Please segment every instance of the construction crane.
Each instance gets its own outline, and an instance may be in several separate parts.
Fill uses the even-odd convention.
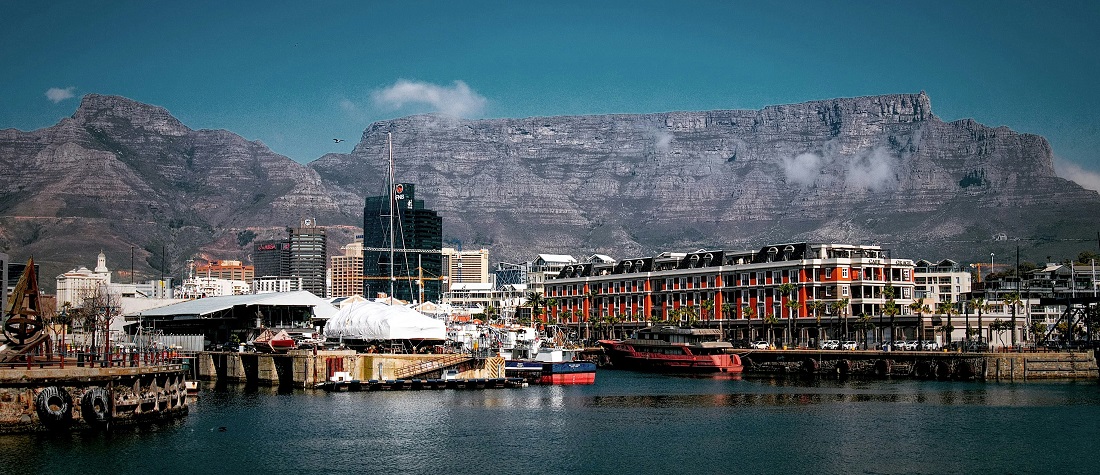
[[[987,268],[992,275],[996,268],[1005,267],[1011,267],[1007,264],[993,264],[985,262],[969,264],[971,268],[976,268],[978,273],[977,282],[980,283],[982,282],[982,274],[983,276],[982,268]]]
[[[366,276],[362,278],[365,280],[387,280],[394,282],[399,280],[410,281],[416,281],[418,289],[420,303],[424,301],[424,281],[433,280],[437,280],[442,281],[447,279],[443,276],[433,277],[424,277],[424,269],[420,264],[419,254],[426,254],[424,253],[437,254],[442,253],[442,250],[434,249],[407,249],[368,247],[364,247],[363,251],[403,253],[409,253],[418,254],[417,276],[398,276],[394,275],[388,276]],[[393,297],[391,289],[391,298]]]

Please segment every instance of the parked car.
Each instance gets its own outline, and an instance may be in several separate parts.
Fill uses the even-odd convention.
[[[821,345],[821,349],[830,350],[837,350],[840,346],[840,342],[837,340],[824,340]]]
[[[939,349],[940,347],[938,343],[934,341],[930,340],[924,340],[921,344],[921,349],[925,351],[934,351]]]
[[[844,350],[855,350],[857,345],[856,341],[852,341],[848,340],[850,341],[844,341],[841,345],[841,349]]]
[[[768,349],[770,345],[765,341],[755,341],[751,343],[751,347],[754,349]]]

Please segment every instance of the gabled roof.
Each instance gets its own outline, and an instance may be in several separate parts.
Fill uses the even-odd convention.
[[[188,316],[195,318],[201,318],[206,315],[240,306],[305,306],[312,307],[316,318],[327,319],[336,314],[338,309],[325,300],[318,297],[308,291],[294,291],[292,292],[281,292],[211,297],[191,300],[171,305],[160,307],[139,312],[137,316],[146,317]]]
[[[551,263],[576,263],[576,260],[573,256],[567,255],[543,254],[539,254],[537,258],[544,262]]]

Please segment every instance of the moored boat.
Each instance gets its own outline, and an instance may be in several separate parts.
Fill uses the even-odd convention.
[[[721,331],[714,329],[680,328],[672,326],[642,328],[630,338],[622,340],[600,340],[599,342],[614,367],[625,369],[680,373],[742,373],[743,367],[740,357],[734,353],[732,343],[721,340]]]
[[[528,338],[514,340],[509,354],[500,354],[506,358],[505,365],[506,375],[524,378],[533,383],[557,385],[595,384],[596,363],[577,359],[579,349],[566,347],[551,339],[552,346],[543,346],[544,340],[531,331]]]

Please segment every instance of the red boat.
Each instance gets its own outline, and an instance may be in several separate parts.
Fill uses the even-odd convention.
[[[268,353],[282,353],[297,347],[297,343],[285,330],[281,330],[277,333],[270,329],[266,329],[262,332],[253,341],[254,346],[257,351]]]
[[[744,370],[740,357],[734,353],[732,344],[726,341],[721,341],[721,331],[714,329],[681,328],[670,326],[644,328],[638,331],[631,338],[623,340],[600,340],[599,342],[614,367],[625,369],[678,373],[740,373]]]

